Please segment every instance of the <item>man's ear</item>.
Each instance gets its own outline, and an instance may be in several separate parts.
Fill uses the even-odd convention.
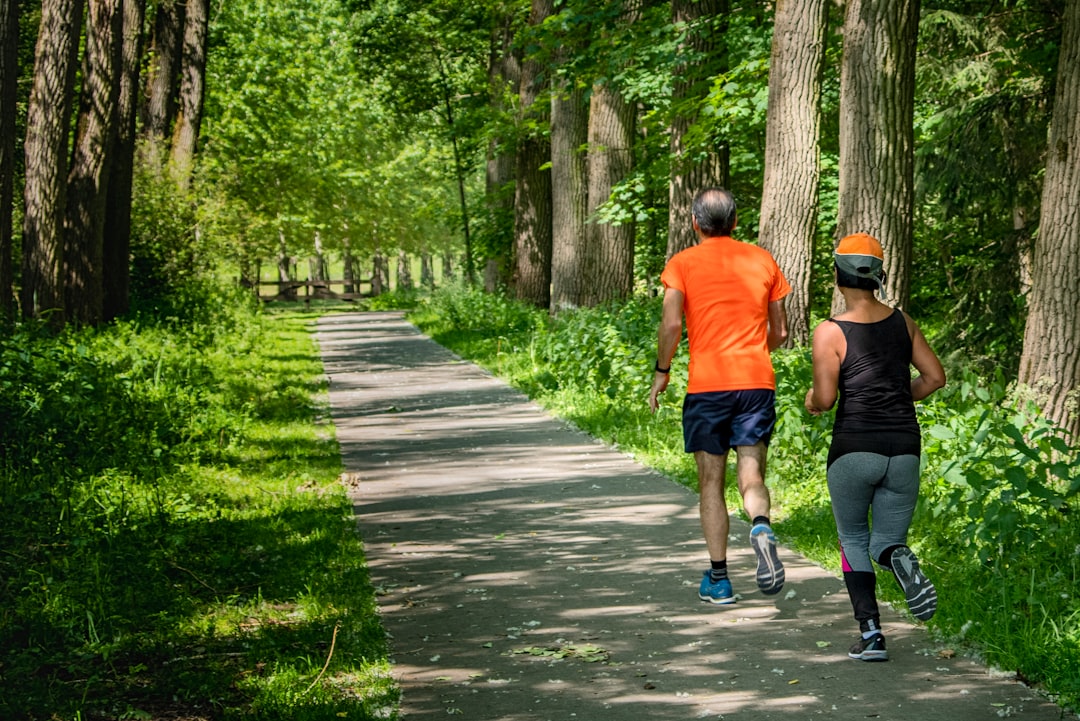
[[[700,232],[700,227],[696,219],[697,218],[692,216],[692,224],[693,228],[696,232]]]

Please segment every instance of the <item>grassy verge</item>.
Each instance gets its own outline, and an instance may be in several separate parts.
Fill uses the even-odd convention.
[[[65,720],[116,719],[383,719],[396,717],[398,690],[391,678],[386,645],[348,499],[339,481],[340,461],[327,410],[320,361],[309,330],[310,318],[294,311],[271,317],[231,310],[229,315],[191,324],[129,324],[56,338],[27,334],[0,342],[0,383],[4,388],[3,462],[0,466],[0,689],[0,718]]]
[[[944,652],[973,654],[1048,692],[1067,708],[1080,706],[1080,519],[1072,510],[1080,495],[1080,459],[1055,430],[1039,420],[1026,400],[997,379],[980,379],[952,368],[950,387],[919,407],[924,434],[923,493],[909,540],[938,586],[941,605],[928,630]],[[696,485],[692,458],[682,452],[680,408],[686,380],[686,356],[676,356],[672,381],[660,410],[654,417],[646,408],[659,314],[659,301],[635,299],[616,307],[578,310],[554,318],[497,297],[451,288],[421,302],[409,317],[435,340],[496,373],[559,416],[690,488]],[[770,450],[768,479],[773,497],[773,520],[784,542],[839,576],[836,534],[825,481],[825,461],[831,434],[831,417],[813,418],[801,406],[812,375],[808,349],[776,353],[778,422]],[[903,599],[891,577],[879,573],[879,597],[903,609]],[[734,482],[728,484],[729,508],[741,508]]]

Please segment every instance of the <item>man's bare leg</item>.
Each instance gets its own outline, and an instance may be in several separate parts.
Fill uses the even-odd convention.
[[[764,481],[766,461],[766,448],[763,441],[751,446],[740,446],[736,448],[737,456],[737,474],[740,493],[743,499],[744,506],[753,523],[754,519],[768,517],[770,510],[770,496]],[[762,524],[752,526],[750,541],[758,560],[756,579],[760,590],[764,593],[771,595],[779,592],[784,584],[785,572],[777,553],[775,537],[769,525]]]
[[[761,516],[769,517],[771,502],[770,495],[764,481],[765,477],[767,449],[763,441],[751,446],[736,446],[736,469],[739,489],[746,512],[751,520]]]
[[[701,450],[694,453],[698,470],[699,492],[699,512],[701,524],[711,561],[726,561],[727,541],[729,530],[729,519],[725,496],[726,455],[716,455]]]

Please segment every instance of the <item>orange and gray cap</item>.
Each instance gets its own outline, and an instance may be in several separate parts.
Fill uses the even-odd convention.
[[[853,276],[871,279],[878,283],[879,288],[883,287],[884,281],[883,263],[884,259],[882,247],[876,239],[865,233],[856,233],[843,238],[834,252],[835,263],[840,269]]]

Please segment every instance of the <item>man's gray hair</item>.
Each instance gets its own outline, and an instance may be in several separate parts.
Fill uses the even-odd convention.
[[[698,192],[693,201],[692,212],[699,228],[706,237],[714,237],[729,236],[735,227],[737,214],[736,203],[733,195],[730,191],[716,187],[709,187]]]

